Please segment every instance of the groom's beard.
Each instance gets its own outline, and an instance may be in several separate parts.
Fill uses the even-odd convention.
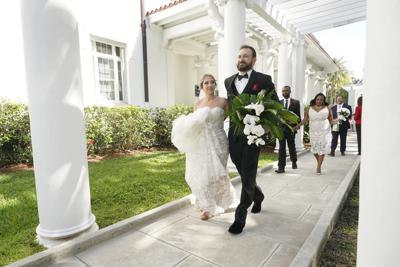
[[[242,72],[246,72],[252,69],[252,65],[250,64],[248,64],[244,62],[241,62],[237,63],[237,69]]]

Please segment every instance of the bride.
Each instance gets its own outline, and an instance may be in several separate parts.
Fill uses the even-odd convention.
[[[203,92],[205,97],[196,102],[194,108],[194,112],[189,114],[178,117],[173,123],[173,127],[171,137],[173,143],[181,152],[186,153],[186,164],[185,179],[196,199],[196,204],[201,212],[200,218],[205,221],[217,213],[221,213],[233,205],[235,198],[235,192],[230,180],[227,172],[228,148],[228,141],[223,126],[228,103],[226,99],[219,97],[215,95],[216,81],[213,75],[209,74],[204,74],[200,82],[200,87]]]

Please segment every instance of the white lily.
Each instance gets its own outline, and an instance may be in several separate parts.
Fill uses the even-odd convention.
[[[350,114],[350,110],[346,108],[342,108],[340,112],[346,119]]]
[[[255,143],[258,147],[260,145],[265,145],[265,141],[261,138],[257,138],[255,141]]]
[[[253,126],[252,131],[252,133],[259,137],[265,134],[265,131],[261,125],[255,125],[257,126]]]
[[[244,129],[243,132],[245,135],[250,135],[250,134],[253,130],[254,125],[250,124],[246,124]]]
[[[259,116],[264,110],[264,106],[262,104],[258,103],[254,104],[250,104],[244,107],[247,109],[251,109],[255,110],[256,115]]]
[[[248,139],[247,144],[250,145],[254,143],[257,138],[257,136],[252,135],[248,135],[247,138]]]
[[[250,114],[246,114],[246,115],[243,120],[243,123],[247,125],[254,125],[261,119],[257,116],[251,115]]]

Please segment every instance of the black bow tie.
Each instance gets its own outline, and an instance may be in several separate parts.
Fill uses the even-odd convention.
[[[237,76],[239,81],[244,78],[248,79],[248,74],[246,73],[243,75],[239,75]]]

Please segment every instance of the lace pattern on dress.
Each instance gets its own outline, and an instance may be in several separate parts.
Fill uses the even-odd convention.
[[[326,107],[317,112],[311,106],[309,109],[309,131],[311,147],[311,152],[314,154],[323,155],[329,153],[330,149],[332,135],[331,137],[331,130],[329,120],[328,121],[329,111],[327,107]]]
[[[186,153],[186,162],[185,179],[191,189],[193,194],[196,198],[196,205],[200,210],[207,211],[212,215],[220,213],[229,208],[235,203],[235,191],[230,181],[226,167],[228,158],[228,142],[226,134],[223,128],[223,124],[225,116],[223,109],[218,107],[213,108],[203,107],[186,116],[182,116],[175,120],[173,124],[172,141],[177,148],[182,152]]]

